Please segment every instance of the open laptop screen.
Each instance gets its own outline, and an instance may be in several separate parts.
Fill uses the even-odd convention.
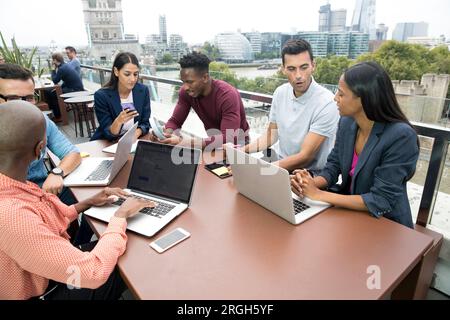
[[[139,141],[136,151],[128,183],[129,189],[143,193],[150,194],[167,198],[180,202],[189,203],[201,152],[200,150],[194,149],[182,148],[174,146],[158,144],[144,141]]]

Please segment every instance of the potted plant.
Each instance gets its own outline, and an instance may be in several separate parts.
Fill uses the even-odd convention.
[[[33,59],[35,54],[37,50],[37,47],[35,47],[28,53],[21,51],[18,46],[16,42],[14,36],[11,41],[12,45],[12,49],[8,48],[8,47],[1,32],[0,31],[0,35],[2,43],[0,45],[0,53],[3,57],[6,63],[10,63],[17,64],[25,68],[29,69],[33,71],[34,75],[40,78],[45,71],[45,68],[41,67],[41,60],[39,56],[38,60],[38,64],[37,68],[34,68],[33,63]]]

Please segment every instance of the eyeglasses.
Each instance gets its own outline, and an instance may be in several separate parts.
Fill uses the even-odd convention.
[[[34,103],[36,100],[36,98],[34,94],[33,95],[21,96],[12,95],[8,96],[3,96],[5,95],[0,94],[0,98],[4,100],[5,100],[5,102],[9,101],[20,100],[26,101],[32,103]]]

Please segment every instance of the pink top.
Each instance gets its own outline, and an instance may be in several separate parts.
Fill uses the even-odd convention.
[[[349,192],[351,192],[351,190],[353,182],[353,178],[355,171],[359,158],[359,157],[356,152],[356,150],[354,150],[353,158],[350,171],[349,170],[349,175],[351,183],[350,182]]]
[[[50,279],[61,283],[78,284],[83,288],[97,288],[104,284],[112,272],[117,262],[119,256],[123,254],[126,248],[127,237],[125,233],[127,223],[125,219],[112,217],[108,226],[95,248],[90,252],[82,252],[70,243],[69,236],[66,231],[70,223],[76,219],[78,215],[74,206],[67,206],[61,202],[57,196],[44,192],[36,185],[30,182],[22,183],[12,179],[0,173],[0,299],[26,299],[44,294]],[[79,280],[74,280],[74,276],[78,272]]]

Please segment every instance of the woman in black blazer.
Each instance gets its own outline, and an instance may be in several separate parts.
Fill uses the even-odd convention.
[[[134,54],[126,52],[117,55],[114,61],[110,81],[101,89],[96,92],[94,96],[95,113],[99,122],[99,126],[91,140],[107,139],[108,140],[115,140],[124,134],[134,123],[139,122],[136,132],[136,139],[148,133],[150,125],[149,123],[150,111],[150,96],[148,88],[138,82],[140,69],[138,60]]]
[[[410,206],[408,201],[406,183],[414,174],[419,154],[419,146],[417,134],[401,110],[397,101],[391,80],[383,68],[374,62],[365,62],[353,66],[344,73],[339,82],[339,89],[335,97],[341,117],[334,148],[328,158],[325,168],[313,179],[306,170],[296,170],[291,178],[292,189],[298,196],[306,196],[314,200],[324,201],[339,207],[369,212],[377,218],[383,216],[413,229]],[[328,192],[322,189],[333,188],[337,193]],[[340,174],[342,177],[342,184],[336,185]]]

